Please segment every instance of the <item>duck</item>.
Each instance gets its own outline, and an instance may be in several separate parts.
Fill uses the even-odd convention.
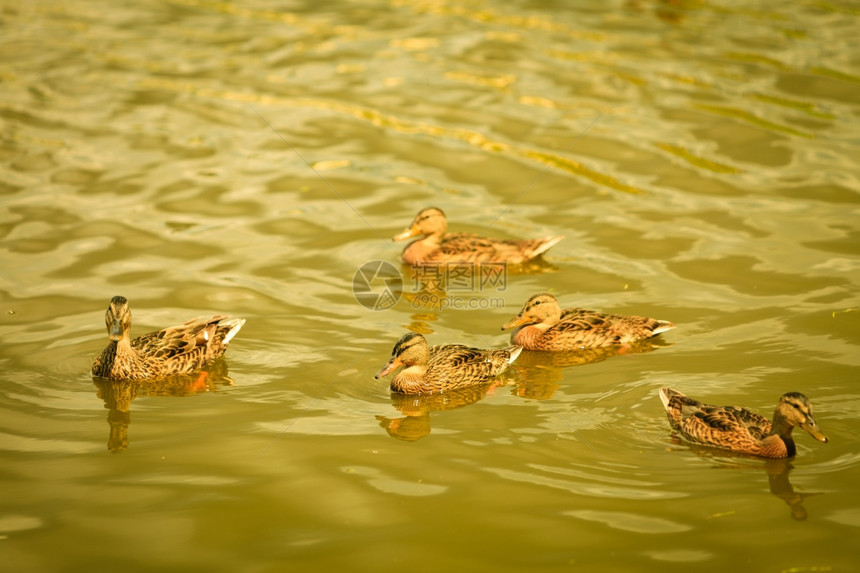
[[[573,351],[617,345],[625,345],[649,338],[674,328],[675,324],[668,321],[633,315],[604,314],[597,311],[578,308],[562,309],[556,297],[548,293],[540,293],[530,297],[519,313],[502,326],[502,330],[515,329],[511,338],[512,343],[529,350],[554,352]]]
[[[690,442],[739,453],[766,458],[788,458],[796,456],[796,446],[792,436],[792,429],[798,425],[809,433],[815,439],[825,443],[830,440],[819,428],[815,420],[811,403],[803,393],[789,392],[782,395],[777,404],[772,421],[746,408],[731,406],[717,406],[705,404],[671,388],[665,387],[659,390],[659,396],[666,411],[671,426],[686,440]]]
[[[422,210],[417,214],[409,227],[393,237],[393,241],[400,241],[421,235],[421,238],[410,243],[402,252],[402,260],[412,266],[441,263],[504,263],[516,265],[534,260],[565,237],[556,236],[532,240],[506,240],[489,238],[469,233],[447,233],[447,219],[441,208],[429,207]]]
[[[92,371],[93,376],[110,380],[129,380],[156,379],[168,376],[195,372],[224,354],[229,343],[245,323],[245,319],[233,318],[223,315],[193,318],[180,325],[172,326],[131,339],[130,334],[132,316],[127,298],[115,295],[110,302],[105,315],[105,321],[110,341],[108,345],[93,362]]]
[[[488,383],[491,379],[505,371],[516,359],[522,350],[520,346],[511,346],[501,349],[481,349],[458,344],[429,346],[424,336],[413,331],[403,335],[393,347],[391,358],[381,370],[375,375],[375,379],[381,379],[403,365],[403,369],[390,381],[390,390],[395,393],[417,395],[438,394],[457,389]]]

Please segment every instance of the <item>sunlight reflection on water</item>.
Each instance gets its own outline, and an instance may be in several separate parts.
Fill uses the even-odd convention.
[[[0,149],[0,346],[4,513],[0,529],[21,571],[89,567],[98,537],[99,558],[119,563],[143,544],[158,550],[139,556],[141,567],[272,568],[282,563],[370,570],[413,562],[437,568],[457,561],[496,571],[517,568],[645,568],[657,561],[770,570],[826,568],[851,570],[857,556],[841,540],[856,533],[858,298],[858,215],[856,15],[845,5],[803,2],[766,7],[666,2],[564,5],[403,1],[318,5],[173,0],[155,5],[36,1],[4,10]],[[500,328],[533,293],[552,291],[564,305],[667,318],[679,325],[645,350],[521,357],[498,386],[425,400],[398,397],[373,376],[405,330],[421,331],[437,342],[501,347],[509,341]],[[393,236],[428,204],[444,208],[452,230],[505,238],[565,235],[539,271],[510,272],[502,290],[457,294],[504,304],[464,309],[422,308]],[[89,365],[105,343],[104,304],[117,293],[133,301],[135,335],[204,313],[230,313],[249,321],[206,384],[93,385]],[[807,392],[831,444],[798,438],[799,456],[789,466],[725,459],[673,442],[655,390],[667,384],[708,402],[743,404],[766,415],[788,389]],[[389,261],[400,269],[407,292],[392,308],[376,313],[357,304],[351,288],[356,270],[369,261]]]

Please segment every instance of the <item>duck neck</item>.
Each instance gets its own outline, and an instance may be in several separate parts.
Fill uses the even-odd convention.
[[[796,453],[796,446],[792,436],[792,433],[794,426],[788,423],[782,416],[777,413],[774,417],[771,431],[769,435],[774,435],[779,437],[785,445],[787,452],[787,457],[793,457]]]
[[[438,248],[441,244],[444,238],[445,232],[444,230],[438,230],[430,234],[426,235],[418,241],[425,245],[431,246],[434,248]]]
[[[117,354],[122,355],[130,355],[137,356],[136,350],[132,347],[130,337],[126,331],[121,338],[113,344],[115,348]]]
[[[403,257],[406,262],[412,265],[418,264],[430,258],[433,253],[438,250],[440,246],[440,242],[433,239],[433,235],[414,241],[407,246],[403,253]]]
[[[548,327],[542,324],[537,324],[533,325],[528,325],[520,327],[515,333],[513,337],[513,343],[517,345],[522,346],[527,349],[532,349],[536,347],[539,340]]]

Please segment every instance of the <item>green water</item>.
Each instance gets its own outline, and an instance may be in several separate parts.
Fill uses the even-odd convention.
[[[860,359],[860,61],[855,47],[860,9],[849,1],[764,4],[689,2],[228,2],[183,0],[126,4],[94,1],[0,3],[0,516],[0,569],[11,571],[282,571],[286,570],[641,571],[854,571],[858,568]],[[501,326],[540,290],[554,292],[564,305],[651,316],[679,325],[645,349],[572,357],[524,355],[498,385],[431,400],[398,399],[374,375],[406,329],[424,333],[432,344],[506,345]],[[509,273],[494,287],[448,292],[444,310],[416,303],[415,276],[398,263],[403,244],[389,241],[429,204],[445,209],[452,229],[513,239],[565,235],[541,268]],[[120,293],[130,299],[136,335],[206,313],[228,313],[248,320],[226,356],[202,381],[193,378],[148,385],[93,384],[89,365],[107,342],[103,316],[109,299]],[[798,456],[789,463],[720,456],[675,442],[655,392],[666,384],[708,402],[745,405],[768,416],[782,392],[807,393],[829,445],[797,432]],[[404,278],[404,295],[387,310],[368,310],[352,295],[355,270],[371,261],[391,261]]]

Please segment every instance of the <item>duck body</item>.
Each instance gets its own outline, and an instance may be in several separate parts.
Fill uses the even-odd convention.
[[[402,253],[402,258],[405,263],[414,266],[443,263],[499,263],[522,264],[537,258],[561,240],[562,236],[551,237],[533,240],[511,240],[493,239],[470,233],[447,233],[447,219],[441,209],[431,207],[420,211],[409,227],[394,237],[395,242],[421,235],[424,237],[409,244]]]
[[[799,425],[816,439],[825,443],[829,440],[820,430],[814,418],[810,402],[803,394],[795,392],[786,393],[779,399],[772,421],[748,409],[734,406],[717,406],[705,404],[670,388],[660,388],[659,394],[671,426],[684,439],[689,442],[745,454],[767,458],[787,458],[796,456],[796,445],[792,437],[793,428]]]
[[[127,299],[118,295],[112,299],[106,312],[105,318],[110,340],[109,344],[95,360],[92,367],[92,376],[113,380],[131,380],[163,378],[167,376],[194,372],[224,354],[230,341],[245,323],[245,319],[235,319],[222,315],[194,318],[182,324],[146,334],[132,340],[130,336],[131,314]]]
[[[656,335],[676,327],[672,322],[634,315],[605,314],[596,311],[578,308],[571,308],[562,310],[556,298],[547,292],[531,296],[519,314],[503,325],[502,330],[515,329],[512,335],[512,342],[528,350],[556,352],[571,351],[634,343]]]
[[[512,346],[502,349],[483,349],[470,347],[463,345],[445,345],[429,346],[422,335],[414,333],[406,333],[394,346],[391,359],[374,377],[378,379],[389,374],[402,365],[403,369],[391,380],[390,391],[405,394],[437,394],[457,389],[486,383],[506,370],[515,360],[523,348],[516,346]]]

